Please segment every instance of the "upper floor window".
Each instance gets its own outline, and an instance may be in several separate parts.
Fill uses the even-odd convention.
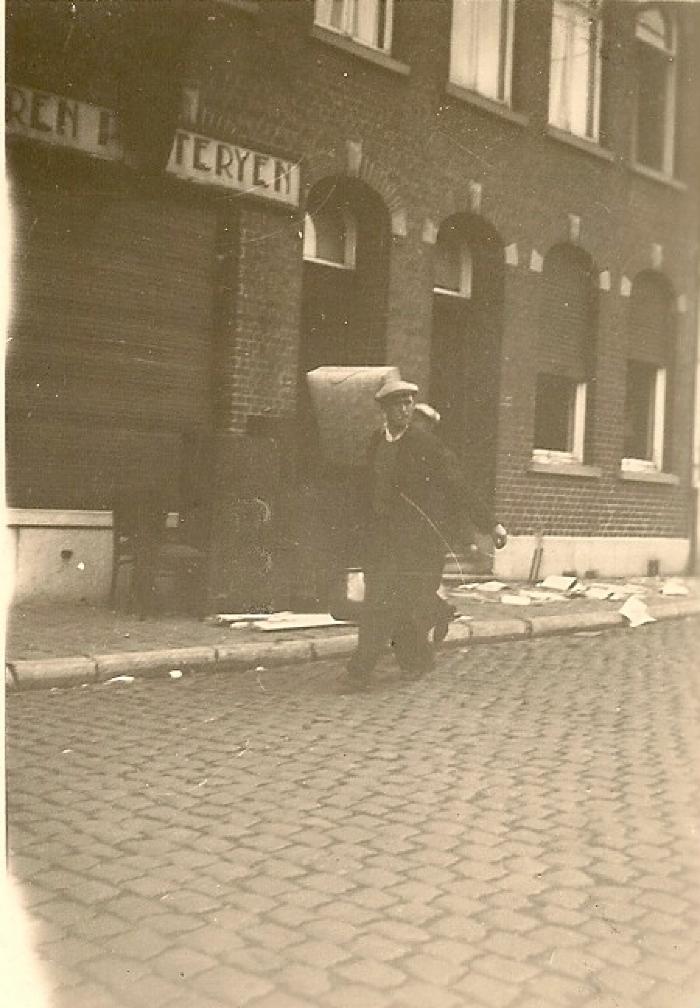
[[[391,51],[391,44],[393,9],[393,0],[315,0],[315,23],[329,30],[346,36],[363,45],[387,52]]]
[[[601,52],[602,26],[600,16],[601,0],[553,0],[550,64],[549,121],[551,125],[581,137],[597,141],[599,136],[601,79]]]
[[[453,0],[450,66],[450,81],[494,100],[510,104],[511,93],[514,7],[516,0]]]
[[[675,21],[670,13],[658,7],[650,7],[643,10],[637,15],[635,28],[638,83],[635,143],[635,160],[639,163],[670,175],[673,171],[675,128],[677,34]]]
[[[320,207],[313,213],[307,212],[305,216],[303,248],[304,259],[346,269],[354,269],[356,254],[356,227],[354,217],[347,209],[330,204]]]
[[[472,282],[472,259],[470,250],[468,245],[458,232],[449,227],[442,227],[439,232],[435,248],[435,261],[434,290],[438,293],[447,293],[467,298],[471,296]]]

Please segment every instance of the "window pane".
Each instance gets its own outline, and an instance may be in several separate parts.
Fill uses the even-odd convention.
[[[563,0],[554,0],[550,62],[550,92],[549,117],[552,124],[580,136],[597,139],[600,70],[599,63],[599,34],[602,26],[595,16],[596,4],[568,3]]]
[[[638,15],[636,27],[636,37],[658,48],[670,48],[672,41],[671,36],[662,13],[658,8],[650,8]]]
[[[338,30],[344,30],[346,26],[345,21],[345,14],[346,0],[330,0],[330,26]]]
[[[567,8],[555,2],[553,13],[551,47],[549,113],[549,119],[552,124],[563,129],[568,128],[567,102],[567,63],[566,59],[568,23]]]
[[[342,212],[336,208],[327,207],[313,215],[316,237],[316,246],[313,257],[340,264],[344,264],[346,255],[346,227]]]
[[[570,63],[570,82],[569,127],[573,133],[582,136],[588,135],[587,127],[590,90],[590,71],[592,54],[590,48],[590,27],[587,20],[582,15],[577,13],[573,27],[571,47],[568,56]]]
[[[576,384],[573,380],[560,376],[540,374],[537,379],[535,406],[534,448],[552,451],[569,452],[573,450],[573,418]]]
[[[377,47],[377,12],[378,0],[358,0],[355,7],[355,23],[353,31],[354,37],[359,41],[369,46]]]
[[[450,78],[454,82],[473,89],[476,83],[476,6],[468,0],[454,0],[452,14]]]
[[[480,93],[493,98],[500,98],[499,89],[500,70],[501,14],[501,3],[497,0],[478,0],[475,4],[477,11],[478,36],[477,53],[477,71],[476,90]]]
[[[466,294],[470,293],[469,274],[470,258],[468,250],[462,240],[452,232],[448,230],[440,232],[436,245],[434,287]]]
[[[452,22],[450,79],[454,82],[497,100],[506,100],[509,96],[509,83],[504,80],[506,56],[510,41],[507,17],[509,4],[506,0],[454,0]]]
[[[624,436],[624,457],[649,460],[653,459],[654,409],[657,369],[654,365],[636,361],[628,361],[626,382]]]
[[[659,170],[664,170],[664,153],[666,126],[668,57],[647,45],[638,44],[639,89],[638,96],[636,158],[640,163]]]

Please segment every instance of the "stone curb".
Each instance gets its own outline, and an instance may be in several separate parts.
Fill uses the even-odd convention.
[[[148,676],[177,669],[239,671],[261,667],[267,669],[303,662],[342,657],[352,653],[356,640],[355,633],[305,640],[254,643],[248,642],[220,647],[189,647],[143,652],[123,652],[90,657],[82,656],[41,660],[19,660],[6,662],[5,683],[7,690],[39,688],[50,686],[103,682],[116,675]],[[625,626],[625,620],[618,612],[596,611],[589,613],[563,614],[516,619],[467,621],[457,620],[451,624],[449,635],[442,647],[448,649],[472,642],[520,639],[588,630],[605,629]],[[656,620],[673,619],[700,614],[700,600],[682,599],[676,602],[650,606],[650,612]]]
[[[103,681],[117,675],[136,675],[187,668],[199,668],[216,663],[216,649],[212,647],[186,647],[144,652],[121,652],[95,656],[97,681]]]
[[[95,682],[97,672],[96,659],[78,655],[66,658],[39,660],[20,660],[7,663],[16,686],[23,688],[41,687],[49,685],[73,685],[77,683]]]
[[[593,613],[553,614],[530,618],[526,621],[529,627],[529,631],[532,636],[538,636],[563,633],[625,626],[626,622],[623,616],[618,612],[608,611],[600,611]]]

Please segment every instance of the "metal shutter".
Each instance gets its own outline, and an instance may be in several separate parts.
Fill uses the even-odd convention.
[[[165,506],[176,508],[184,442],[209,428],[211,421],[211,350],[215,223],[213,213],[201,205],[121,193],[36,190],[15,192],[13,204],[15,223],[14,300],[7,365],[8,451],[8,489],[11,506],[29,507],[110,508],[118,495],[155,487]]]

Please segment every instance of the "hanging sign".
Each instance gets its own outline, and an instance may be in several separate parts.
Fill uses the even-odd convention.
[[[116,114],[112,111],[89,103],[23,86],[8,84],[6,88],[6,115],[5,124],[7,133],[81,151],[92,156],[108,160],[123,160],[123,150],[118,135]]]
[[[178,128],[167,167],[168,173],[195,183],[218,186],[296,206],[299,202],[300,182],[299,162],[262,153],[236,144],[220,141]]]

